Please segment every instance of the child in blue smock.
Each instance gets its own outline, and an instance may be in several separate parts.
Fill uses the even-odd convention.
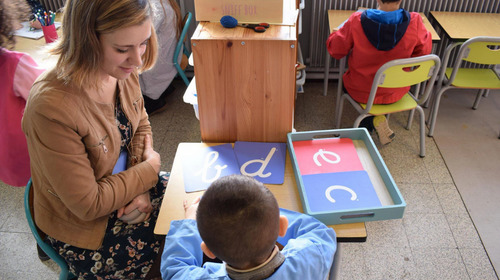
[[[314,218],[307,215],[279,208],[275,197],[264,185],[251,177],[239,175],[230,175],[214,181],[204,194],[202,198],[194,201],[192,205],[185,205],[186,213],[186,220],[172,221],[166,240],[161,262],[162,279],[326,279],[329,274],[336,249],[336,233]],[[211,259],[221,259],[224,263],[210,262],[203,263],[203,253]]]

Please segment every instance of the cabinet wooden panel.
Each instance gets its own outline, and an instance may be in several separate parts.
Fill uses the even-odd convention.
[[[194,59],[198,104],[202,141],[207,142],[223,142],[246,141],[273,142],[285,142],[287,133],[292,130],[293,123],[295,88],[295,71],[297,39],[295,26],[282,26],[272,25],[263,33],[257,33],[250,29],[241,27],[229,29],[223,28],[220,23],[200,22],[191,40]]]

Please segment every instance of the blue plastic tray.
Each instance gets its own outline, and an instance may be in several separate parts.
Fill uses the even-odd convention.
[[[291,158],[297,184],[304,212],[314,217],[328,225],[361,222],[402,218],[406,204],[403,198],[368,132],[365,128],[354,128],[350,129],[342,129],[288,133],[287,138],[287,145]],[[298,167],[297,159],[292,142],[326,138],[348,138],[354,141],[356,150],[365,170],[366,170],[375,189],[382,206],[367,208],[347,209],[334,211],[318,212],[312,211],[307,199],[302,176]]]

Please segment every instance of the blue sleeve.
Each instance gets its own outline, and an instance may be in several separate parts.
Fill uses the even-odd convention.
[[[224,279],[224,274],[225,270],[222,264],[207,263],[202,267],[203,257],[203,253],[200,246],[202,240],[198,232],[196,221],[191,219],[172,221],[170,229],[166,237],[164,249],[161,259],[161,269],[162,279],[166,280],[171,279]]]
[[[311,258],[316,259],[325,265],[325,269],[328,270],[331,265],[335,253],[337,248],[336,235],[335,231],[316,219],[308,215],[284,209],[280,209],[280,214],[285,215],[288,219],[289,223],[287,231],[284,237],[279,237],[277,241],[284,246],[283,252],[290,250],[295,250],[302,246],[298,244],[312,244],[315,249],[311,248],[308,249],[309,254],[314,254],[317,257],[311,256]],[[317,268],[319,269],[319,263]]]
[[[287,217],[289,222],[287,231],[284,237],[279,237],[278,242],[283,245],[286,246],[286,245],[290,239],[295,239],[305,237],[309,232],[313,235],[317,235],[317,237],[312,237],[316,240],[320,242],[332,242],[336,243],[336,235],[334,230],[328,227],[313,217],[302,213],[300,213],[285,209],[280,209],[280,215],[283,215]]]

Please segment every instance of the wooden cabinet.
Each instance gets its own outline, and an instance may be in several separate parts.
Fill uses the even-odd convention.
[[[297,34],[296,25],[292,26],[271,25],[264,33],[257,33],[248,28],[238,27],[229,29],[222,27],[220,23],[210,22],[200,22],[191,39],[194,62],[199,115],[202,141],[207,142],[224,142],[245,141],[268,142],[286,142],[286,134],[292,130],[293,122],[295,94]]]

